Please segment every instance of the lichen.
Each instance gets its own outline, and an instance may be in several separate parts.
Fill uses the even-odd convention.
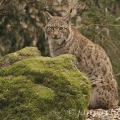
[[[69,60],[73,61],[77,60],[71,55],[62,55],[55,58],[45,57],[39,56],[41,55],[36,55],[32,57],[27,57],[27,56],[29,54],[25,54],[24,50],[22,55],[22,49],[19,53],[21,52],[21,56],[26,56],[26,57],[20,61],[16,61],[11,64],[11,65],[3,67],[0,70],[0,120],[62,120],[60,119],[67,120],[85,120],[85,115],[83,115],[79,114],[79,113],[87,110],[90,94],[90,83],[86,75],[80,72],[74,67],[73,68],[73,63]],[[7,56],[11,56],[17,53],[18,55],[18,51]],[[37,52],[35,48],[33,51],[33,54]],[[28,48],[27,49],[27,53],[32,49]],[[16,56],[17,57],[20,55]],[[17,59],[16,57],[15,60]]]

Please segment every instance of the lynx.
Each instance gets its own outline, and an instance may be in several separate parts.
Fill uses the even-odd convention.
[[[118,105],[118,97],[117,82],[116,82],[111,63],[109,58],[103,49],[103,48],[96,44],[91,41],[82,35],[75,27],[71,26],[71,13],[63,17],[53,16],[51,16],[46,10],[44,13],[46,22],[45,31],[46,36],[48,40],[51,57],[55,57],[60,55],[63,54],[71,54],[75,56],[76,56],[81,71],[87,74],[91,82],[92,89],[91,91],[91,95],[89,103],[89,108],[91,109],[95,109],[100,108],[107,109],[112,108]]]

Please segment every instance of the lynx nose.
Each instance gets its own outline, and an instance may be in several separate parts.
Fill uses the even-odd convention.
[[[58,35],[54,35],[53,39],[54,37],[54,39],[58,39]]]

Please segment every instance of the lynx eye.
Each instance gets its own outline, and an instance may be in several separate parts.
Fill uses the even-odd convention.
[[[62,30],[63,28],[64,27],[60,27],[59,30]]]
[[[51,30],[54,30],[54,27],[50,27]]]
[[[54,27],[47,27],[47,29],[52,30],[54,30]]]

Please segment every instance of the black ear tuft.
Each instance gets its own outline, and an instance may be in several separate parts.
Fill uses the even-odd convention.
[[[45,13],[47,10],[45,6],[44,11]]]
[[[72,13],[72,9],[71,8],[70,13]]]
[[[44,13],[46,24],[51,20],[52,20],[52,16],[46,11]]]
[[[64,17],[63,16],[63,21],[65,21],[68,25],[71,21],[71,14],[69,12],[69,14]]]

